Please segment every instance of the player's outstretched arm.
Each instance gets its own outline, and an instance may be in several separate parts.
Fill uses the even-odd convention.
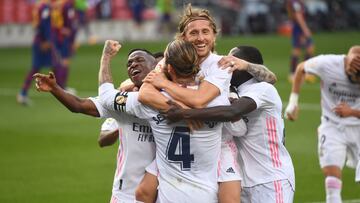
[[[299,109],[298,104],[298,100],[300,89],[305,77],[304,62],[302,62],[297,66],[296,71],[294,76],[294,80],[292,86],[292,90],[290,95],[288,104],[285,110],[284,117],[289,120],[291,121],[295,121],[297,119],[298,115],[298,111]]]
[[[168,111],[163,114],[168,119],[174,122],[183,119],[193,119],[203,121],[221,121],[219,122],[235,121],[239,120],[242,116],[256,109],[257,107],[255,101],[247,97],[241,97],[233,102],[230,106],[219,106],[207,108],[199,109],[182,109],[179,105],[173,104],[170,100],[169,105],[170,103],[171,107]]]
[[[54,74],[51,71],[48,75],[37,73],[33,75],[34,80],[35,78],[36,83],[36,87],[38,91],[45,92],[50,92],[59,101],[72,112],[75,113],[81,113],[92,116],[96,117],[100,116],[94,103],[89,99],[80,98],[67,92],[63,89],[56,83],[56,79]]]
[[[219,66],[225,69],[229,67],[229,72],[232,72],[236,70],[244,70],[246,71],[253,76],[256,80],[261,81],[267,82],[271,84],[275,84],[277,80],[277,78],[275,74],[269,70],[266,66],[259,64],[254,64],[238,58],[234,56],[224,56],[219,62]]]

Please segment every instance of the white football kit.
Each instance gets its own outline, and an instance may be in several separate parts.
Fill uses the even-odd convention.
[[[220,155],[221,131],[223,124],[219,122],[205,122],[204,127],[191,133],[185,122],[179,122],[172,124],[167,124],[167,120],[157,111],[141,104],[137,99],[138,93],[133,92],[129,93],[125,99],[114,87],[112,84],[107,83],[100,86],[99,91],[101,101],[103,106],[108,109],[119,114],[125,112],[135,115],[139,118],[148,120],[152,128],[156,144],[156,163],[159,173],[158,178],[159,182],[158,193],[158,202],[177,202],[180,200],[183,202],[217,202],[217,193],[218,187],[217,180],[218,160]],[[227,97],[219,96],[209,103],[210,106],[221,105],[228,101]]]
[[[235,128],[241,132],[230,132],[224,127],[221,142],[221,153],[219,161],[218,174],[218,182],[225,182],[229,181],[242,180],[237,161],[237,156],[238,152],[231,134],[236,134],[237,136],[246,133],[246,125],[239,124],[241,125],[237,127],[232,126],[233,131]],[[211,54],[200,64],[200,70],[198,74],[198,78],[202,78],[206,81],[216,86],[220,91],[220,95],[228,98],[231,78],[231,73],[229,73],[227,69],[225,70],[221,69],[218,64],[219,60],[223,57],[213,53],[209,53]],[[230,105],[229,99],[227,99],[222,105]],[[230,123],[225,123],[225,127],[232,124]],[[237,125],[244,121],[241,121],[235,125]]]
[[[246,135],[238,138],[235,138],[239,152],[239,163],[243,177],[242,185],[243,189],[241,198],[242,202],[254,202],[258,203],[265,202],[292,202],[295,188],[295,183],[294,170],[291,158],[284,145],[284,123],[281,116],[282,104],[279,94],[274,86],[265,82],[259,82],[253,78],[238,87],[238,93],[240,97],[247,97],[253,99],[258,107],[243,118],[247,124],[248,130]],[[258,192],[262,193],[264,195],[258,195]]]
[[[113,118],[114,120],[107,120],[102,126],[102,130],[111,130],[116,129],[119,125],[119,146],[117,156],[117,164],[114,178],[111,201],[113,203],[133,203],[135,199],[135,190],[145,174],[145,168],[155,159],[155,143],[151,128],[148,122],[146,121],[127,114],[118,114],[107,110],[100,105],[98,98],[90,98],[96,106],[102,118]],[[117,124],[113,124],[115,120]]]
[[[321,123],[318,129],[318,153],[321,167],[333,165],[343,168],[347,157],[350,168],[355,168],[360,159],[360,141],[359,137],[360,127],[360,119],[353,117],[340,117],[334,113],[332,109],[337,106],[340,102],[344,102],[354,109],[360,109],[360,85],[358,84],[351,83],[345,72],[344,63],[345,55],[321,55],[305,61],[304,68],[305,72],[316,75],[321,78],[321,106],[322,110]]]

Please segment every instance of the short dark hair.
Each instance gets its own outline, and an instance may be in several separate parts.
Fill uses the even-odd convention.
[[[251,63],[258,64],[264,64],[262,56],[260,52],[257,48],[250,46],[238,46],[235,48],[237,48],[233,53],[232,51],[232,55],[236,57],[247,61]]]
[[[128,54],[129,57],[133,52],[138,51],[142,51],[152,56],[154,55],[149,51],[145,49],[136,48],[131,50],[130,50]]]
[[[164,52],[160,52],[162,51],[153,53],[153,55],[155,58],[164,57]]]

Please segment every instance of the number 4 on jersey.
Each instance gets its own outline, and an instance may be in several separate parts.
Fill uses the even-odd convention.
[[[180,163],[181,169],[182,170],[190,170],[191,166],[191,164],[194,160],[194,155],[190,153],[190,129],[187,127],[180,127],[178,126],[173,129],[167,148],[167,159],[171,162],[176,163]]]

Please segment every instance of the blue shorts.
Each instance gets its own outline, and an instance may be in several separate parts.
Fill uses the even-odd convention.
[[[306,48],[312,45],[313,43],[313,42],[312,38],[305,38],[304,34],[301,28],[298,24],[294,24],[292,30],[292,46],[295,48]]]
[[[65,39],[61,42],[57,42],[56,44],[56,48],[57,50],[60,54],[63,59],[70,58],[72,55],[72,41],[69,37],[67,38],[63,38]]]
[[[33,68],[38,70],[43,67],[54,67],[55,64],[53,62],[53,55],[51,50],[43,51],[40,48],[40,44],[36,43],[34,43],[32,47],[32,66]]]

